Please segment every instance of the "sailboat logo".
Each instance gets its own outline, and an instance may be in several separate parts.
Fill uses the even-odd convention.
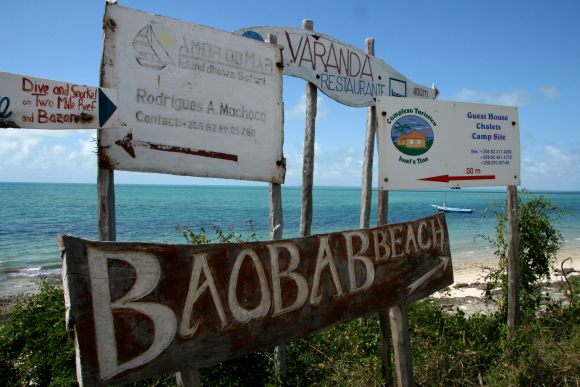
[[[136,58],[140,65],[158,70],[160,70],[167,66],[168,64],[175,65],[174,60],[169,55],[166,49],[166,45],[163,45],[154,30],[152,25],[150,24],[139,31],[139,32],[135,37],[132,44],[137,53],[137,57]],[[169,34],[163,32],[164,36]]]

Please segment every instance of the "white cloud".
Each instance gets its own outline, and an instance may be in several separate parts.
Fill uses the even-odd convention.
[[[503,93],[504,94],[496,95],[491,94],[481,91],[477,91],[468,89],[464,89],[459,92],[454,94],[454,99],[464,102],[483,103],[495,105],[514,106],[521,107],[529,104],[533,98],[531,94],[526,89],[518,89]]]
[[[522,184],[533,189],[564,190],[580,190],[580,152],[572,150],[565,151],[550,145],[545,145],[540,152],[531,152],[531,156],[522,158]]]
[[[362,181],[362,169],[364,156],[363,152],[353,147],[342,148],[335,151],[327,151],[322,143],[315,142],[315,157],[314,180],[314,185],[360,185]],[[302,179],[303,153],[293,153],[287,157],[287,183],[292,184],[301,184]],[[374,175],[376,176],[376,163]]]
[[[302,93],[297,103],[290,107],[285,109],[284,117],[286,121],[299,120],[305,120],[306,112],[306,94]],[[320,92],[317,97],[317,114],[316,119],[317,121],[329,114],[331,110],[328,106],[325,98],[320,95]]]
[[[0,168],[2,172],[0,179],[4,181],[19,181],[41,179],[50,180],[48,176],[55,175],[53,181],[60,181],[72,178],[77,175],[85,175],[87,170],[96,171],[97,158],[94,152],[95,144],[92,139],[95,135],[95,130],[40,130],[18,129],[1,129],[0,134]],[[76,139],[72,136],[81,137]]]
[[[538,91],[545,96],[550,99],[556,99],[561,98],[562,94],[561,93],[556,85],[551,85],[553,86],[548,86],[539,88]]]

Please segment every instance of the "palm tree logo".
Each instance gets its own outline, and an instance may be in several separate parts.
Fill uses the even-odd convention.
[[[394,126],[393,129],[395,133],[398,133],[402,135],[406,135],[407,134],[407,130],[412,130],[411,126],[407,124],[402,124],[398,121],[397,121]]]
[[[397,120],[393,125],[391,129],[391,138],[395,147],[403,154],[411,156],[418,156],[427,152],[432,146],[434,139],[433,127],[422,117],[415,115],[405,115]]]

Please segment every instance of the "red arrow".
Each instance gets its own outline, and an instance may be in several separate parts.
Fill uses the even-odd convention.
[[[123,139],[115,142],[115,143],[123,148],[128,154],[136,159],[136,155],[133,146],[147,147],[154,150],[179,153],[226,160],[238,162],[238,156],[219,152],[207,151],[162,144],[158,144],[142,141],[133,140],[132,132],[130,131]]]
[[[444,182],[449,183],[450,181],[465,180],[492,180],[497,177],[494,175],[484,175],[462,176],[456,176],[443,175],[439,176],[420,179],[417,180],[431,181],[440,182]]]

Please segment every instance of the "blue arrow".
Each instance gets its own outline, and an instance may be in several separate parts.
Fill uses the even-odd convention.
[[[106,95],[100,87],[99,90],[99,127],[103,127],[104,125],[114,113],[117,109],[117,107]]]

